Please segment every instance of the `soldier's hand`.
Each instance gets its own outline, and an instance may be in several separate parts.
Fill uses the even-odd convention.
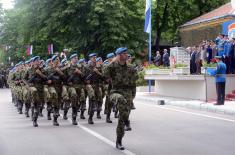
[[[74,71],[78,74],[82,74],[82,72],[78,69],[77,69]]]
[[[72,86],[72,82],[69,82],[68,85],[71,86]]]
[[[99,73],[98,69],[96,68],[93,69],[94,72]]]
[[[37,74],[41,74],[41,72],[38,68],[36,71]]]
[[[55,70],[58,72],[61,70],[57,67]]]
[[[52,80],[48,80],[47,83],[50,84],[52,83]]]

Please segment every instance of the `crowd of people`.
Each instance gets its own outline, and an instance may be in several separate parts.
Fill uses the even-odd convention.
[[[203,63],[212,64],[210,63],[215,63],[215,56],[220,56],[222,57],[222,61],[226,64],[227,68],[226,73],[229,74],[235,74],[235,56],[234,52],[235,48],[235,38],[229,38],[228,35],[219,34],[217,38],[214,40],[208,40],[204,41],[200,44],[198,46],[188,47],[187,49],[190,54],[190,73],[193,74],[201,74],[201,68]]]
[[[80,112],[80,119],[85,119],[85,112],[88,106],[88,124],[94,124],[93,117],[96,112],[97,119],[101,119],[101,113],[103,105],[103,100],[105,97],[104,108],[104,114],[106,114],[106,123],[112,123],[110,116],[113,110],[115,118],[118,118],[118,123],[116,131],[117,136],[116,143],[116,147],[123,151],[122,140],[125,131],[130,131],[131,129],[129,116],[132,109],[135,109],[133,102],[136,92],[136,81],[138,77],[136,66],[132,64],[132,59],[128,52],[127,48],[122,47],[117,49],[115,53],[109,53],[106,60],[103,62],[102,58],[95,53],[90,54],[88,63],[85,59],[79,59],[78,54],[72,54],[68,60],[66,59],[60,60],[59,55],[53,55],[52,57],[45,61],[36,56],[27,61],[16,64],[12,70],[11,68],[8,78],[8,83],[11,89],[13,102],[18,110],[19,114],[23,114],[23,106],[25,109],[25,116],[30,118],[30,110],[34,128],[38,126],[38,116],[43,117],[43,110],[46,106],[48,120],[52,120],[51,114],[53,114],[53,126],[59,126],[58,118],[60,115],[60,111],[62,111],[63,119],[67,120],[68,116],[67,115],[70,108],[72,111],[72,125],[78,125],[77,118],[78,112]]]
[[[162,57],[159,51],[156,52],[156,56],[154,58],[154,62],[155,66],[159,67],[160,66],[169,67],[170,65],[170,57],[167,49],[164,49],[163,54],[163,55]]]

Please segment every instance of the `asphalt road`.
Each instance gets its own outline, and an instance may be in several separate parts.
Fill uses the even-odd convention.
[[[131,155],[180,155],[235,155],[235,117],[224,115],[181,108],[177,108],[172,106],[161,106],[135,101],[137,109],[131,113],[131,117],[132,132],[126,132],[123,143],[127,150],[122,152],[114,148],[116,135],[115,131],[117,123],[116,119],[112,118],[114,123],[110,124],[105,123],[105,116],[100,120],[95,119],[95,125],[88,125],[86,120],[79,120],[79,126],[71,126],[71,120],[66,120],[59,119],[60,126],[56,127],[52,126],[52,122],[47,120],[45,117],[39,119],[39,128],[32,127],[32,123],[29,118],[25,118],[24,115],[19,115],[11,102],[10,91],[6,89],[0,89],[0,155],[88,155],[120,155],[124,154]]]

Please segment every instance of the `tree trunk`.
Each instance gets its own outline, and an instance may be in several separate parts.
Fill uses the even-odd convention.
[[[157,52],[160,48],[160,43],[162,30],[167,23],[169,11],[168,13],[168,2],[167,2],[164,7],[164,11],[162,16],[161,18],[158,12],[157,13],[156,17],[157,17],[156,21],[156,25],[157,29],[156,34],[155,44],[156,50]],[[161,25],[160,26],[160,21],[162,21]]]

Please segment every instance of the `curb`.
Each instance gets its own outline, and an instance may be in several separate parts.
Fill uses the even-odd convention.
[[[142,102],[147,102],[158,105],[158,100],[165,100],[165,105],[170,105],[178,107],[182,107],[190,109],[205,111],[210,112],[221,114],[231,115],[235,116],[235,109],[229,109],[229,107],[225,107],[215,106],[211,104],[207,104],[203,102],[199,103],[180,103],[180,101],[176,101],[168,99],[159,98],[141,97],[136,96],[135,100],[144,101]]]

